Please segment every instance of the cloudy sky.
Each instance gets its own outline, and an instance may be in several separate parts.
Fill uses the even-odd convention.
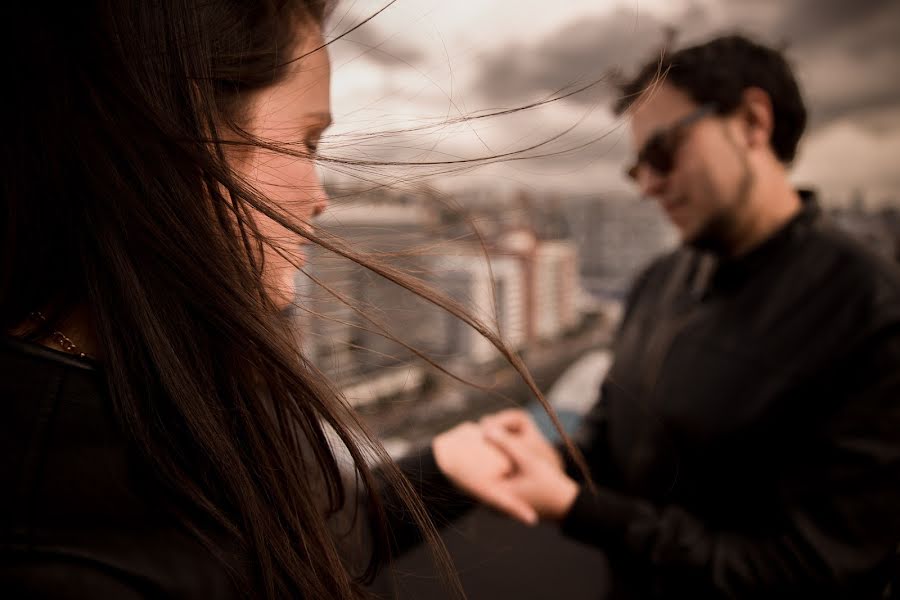
[[[740,31],[787,49],[810,107],[811,123],[793,172],[796,182],[818,186],[827,202],[841,202],[859,188],[872,206],[891,198],[900,206],[900,2],[893,0],[573,0],[395,0],[345,0],[334,13],[328,34],[335,38],[390,4],[388,8],[332,46],[335,125],[324,147],[325,152],[348,159],[435,162],[511,154],[520,160],[504,160],[461,172],[454,165],[338,169],[363,179],[429,180],[443,188],[523,189],[567,195],[620,194],[630,188],[620,172],[630,152],[626,127],[608,109],[615,90],[604,78],[615,68],[628,73],[657,52],[669,35],[678,46],[724,32]],[[509,114],[493,114],[533,103],[538,106]],[[587,86],[586,90],[554,102],[545,101]]]

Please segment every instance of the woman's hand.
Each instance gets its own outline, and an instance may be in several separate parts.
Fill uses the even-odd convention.
[[[560,520],[567,513],[579,491],[579,485],[565,474],[561,455],[542,435],[527,412],[515,408],[484,417],[478,425],[467,421],[437,436],[432,443],[435,459],[440,469],[456,486],[476,499],[528,525],[535,525],[539,519]]]
[[[436,463],[445,476],[459,488],[478,500],[499,510],[527,524],[537,523],[537,514],[527,503],[521,500],[509,491],[507,479],[513,473],[513,465],[511,459],[495,445],[487,441],[480,426],[472,422],[465,422],[435,437],[431,444]]]
[[[483,417],[480,421],[482,428],[503,428],[511,434],[533,453],[561,469],[565,469],[562,457],[558,450],[547,440],[538,428],[530,414],[526,411],[521,409],[508,409]]]

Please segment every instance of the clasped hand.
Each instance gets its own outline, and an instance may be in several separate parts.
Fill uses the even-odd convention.
[[[565,516],[578,494],[579,485],[566,475],[560,453],[544,438],[527,412],[517,409],[509,409],[483,418],[479,423],[469,422],[463,423],[437,436],[432,443],[435,459],[440,469],[455,485],[481,502],[503,512],[527,525],[533,525],[542,519],[559,520]]]

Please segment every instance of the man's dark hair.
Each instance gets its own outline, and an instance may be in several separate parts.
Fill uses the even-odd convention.
[[[740,105],[742,92],[750,87],[757,87],[767,92],[771,100],[774,126],[770,143],[777,157],[786,165],[794,159],[798,142],[805,128],[807,113],[797,82],[788,63],[779,51],[759,44],[739,35],[729,35],[668,54],[643,66],[636,77],[621,86],[623,95],[615,105],[615,114],[621,114],[630,107],[659,74],[663,74],[667,83],[685,92],[698,104],[714,103],[720,115],[730,113]]]

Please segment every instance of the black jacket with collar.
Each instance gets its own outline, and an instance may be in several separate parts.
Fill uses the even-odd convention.
[[[585,485],[562,526],[570,536],[608,549],[618,571],[640,597],[819,598],[880,598],[900,539],[900,273],[895,265],[879,259],[830,225],[813,199],[807,198],[800,214],[764,243],[739,259],[719,260],[684,247],[657,261],[640,277],[629,298],[615,348],[615,362],[578,439],[599,486],[595,495]]]

